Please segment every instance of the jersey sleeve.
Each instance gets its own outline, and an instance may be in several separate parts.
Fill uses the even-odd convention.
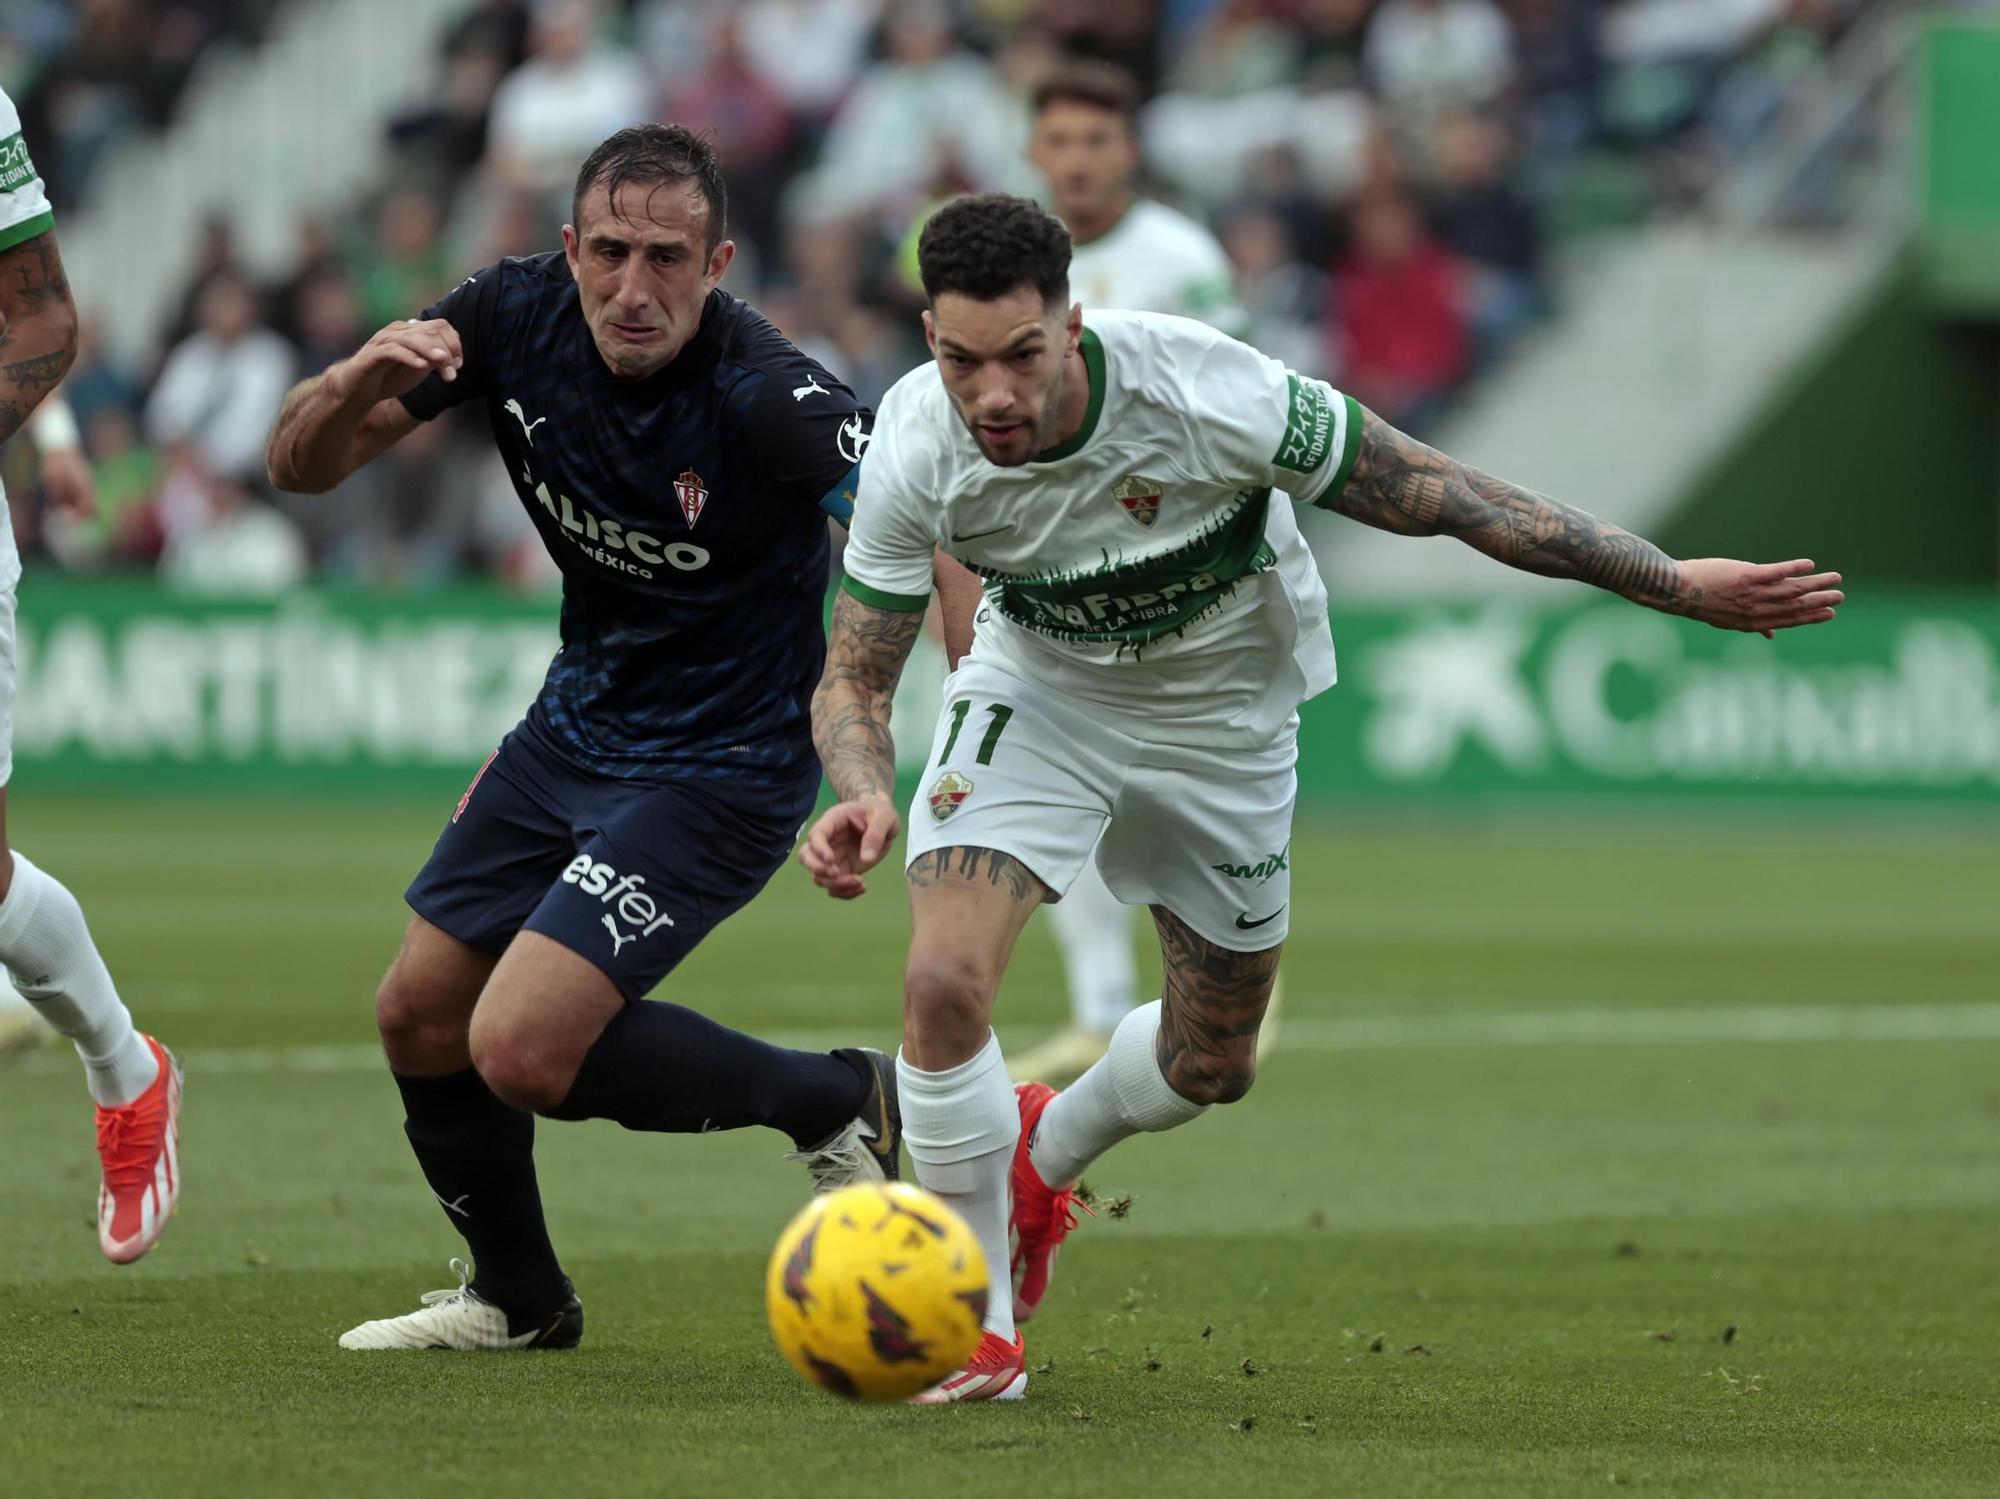
[[[399,399],[412,416],[427,422],[449,409],[485,396],[489,387],[491,355],[499,336],[496,326],[504,270],[496,263],[469,277],[417,316],[422,320],[445,319],[458,332],[464,358],[454,380],[447,382],[435,371]]]
[[[1343,491],[1358,452],[1363,417],[1357,403],[1322,380],[1301,375],[1235,339],[1215,335],[1193,367],[1197,373],[1187,398],[1194,428],[1219,477],[1228,481],[1276,487],[1302,502],[1329,508]]]
[[[936,510],[925,503],[920,476],[905,454],[912,416],[890,392],[859,473],[859,482],[844,560],[844,590],[870,606],[904,613],[926,609],[933,586],[937,539],[932,518]]]
[[[743,416],[760,472],[781,497],[819,508],[843,525],[851,527],[862,457],[869,447],[874,427],[874,414],[845,386],[819,366],[802,358],[796,366],[773,371],[761,384]]]
[[[0,90],[0,252],[54,229],[54,220],[45,188],[28,150],[16,108],[4,92]]]

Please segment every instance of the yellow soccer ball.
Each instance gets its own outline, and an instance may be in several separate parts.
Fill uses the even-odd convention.
[[[767,1272],[767,1315],[776,1344],[803,1377],[836,1395],[855,1400],[897,1401],[919,1392],[964,1366],[979,1342],[989,1289],[988,1267],[974,1234],[954,1210],[914,1185],[892,1182],[853,1185],[816,1199],[795,1217],[776,1244]]]

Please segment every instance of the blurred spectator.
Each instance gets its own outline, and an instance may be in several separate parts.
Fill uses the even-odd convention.
[[[1531,145],[1559,163],[1597,136],[1603,64],[1599,39],[1599,6],[1596,0],[1507,0],[1515,39],[1515,53],[1527,101]]]
[[[1512,40],[1505,17],[1489,0],[1385,0],[1368,28],[1364,51],[1365,69],[1387,111],[1391,129],[1419,177],[1429,177],[1432,126],[1438,116],[1449,111],[1487,106],[1500,100],[1512,77]]]
[[[1339,381],[1341,375],[1329,366],[1329,351],[1317,323],[1328,300],[1327,278],[1300,259],[1285,220],[1270,210],[1252,207],[1237,212],[1226,221],[1222,242],[1234,268],[1238,299],[1250,324],[1244,338],[1263,352],[1302,373]]]
[[[223,478],[209,485],[194,522],[170,536],[161,563],[162,580],[179,591],[206,596],[271,597],[305,582],[310,568],[305,543],[294,523],[268,505],[253,499],[244,484]]]
[[[1023,104],[1004,90],[991,64],[960,46],[945,8],[936,0],[897,0],[889,9],[885,26],[885,59],[865,73],[833,122],[808,200],[816,216],[887,214],[891,219],[909,212],[947,165],[956,167],[970,186],[1030,192],[1034,183],[1022,157],[1027,129]]]
[[[97,505],[94,516],[82,517],[66,512],[50,512],[45,521],[46,540],[52,553],[71,571],[89,571],[122,564],[150,563],[159,555],[161,540],[155,506],[162,474],[159,455],[143,443],[129,407],[109,404],[96,410],[82,425],[95,476]]]
[[[661,93],[660,119],[694,122],[712,136],[722,160],[728,164],[730,232],[768,251],[777,247],[779,192],[795,139],[793,116],[783,94],[754,70],[744,50],[742,22],[730,12],[718,13],[710,23],[707,64],[698,72],[670,78]]]
[[[1466,264],[1466,284],[1475,342],[1482,361],[1503,346],[1543,309],[1540,230],[1533,206],[1509,183],[1509,145],[1505,127],[1492,115],[1462,113],[1446,117],[1437,133],[1441,187],[1432,202],[1432,221],[1442,242]]]
[[[61,387],[81,427],[87,431],[96,412],[108,408],[118,408],[128,413],[137,412],[142,394],[136,379],[113,362],[104,343],[101,326],[96,316],[86,308],[80,317],[76,358]]]
[[[1214,97],[1232,97],[1264,91],[1298,81],[1299,56],[1294,37],[1269,14],[1261,0],[1221,0],[1200,27],[1170,76],[1167,87],[1174,91]]]
[[[746,0],[738,8],[742,48],[750,68],[779,92],[797,116],[813,122],[828,118],[863,69],[870,33],[880,15],[880,0]]]
[[[384,195],[375,217],[375,233],[364,242],[366,259],[357,267],[361,318],[365,327],[377,329],[397,319],[415,317],[453,283],[450,260],[440,238],[441,204],[428,190],[412,186],[397,186]]]
[[[489,164],[503,188],[519,188],[565,201],[581,162],[604,137],[646,116],[651,88],[645,71],[631,54],[598,41],[599,12],[593,0],[546,0],[535,10],[529,59],[501,83],[494,96],[489,131]]]
[[[200,309],[208,288],[219,279],[243,279],[246,275],[239,258],[233,222],[227,213],[212,209],[203,218],[192,269],[164,339],[167,346],[179,343],[195,331],[200,322]]]
[[[1162,73],[1161,39],[1168,29],[1157,0],[1024,0],[1011,6],[1018,13],[1032,13],[1034,24],[1056,40],[1066,54],[1111,63],[1136,79],[1145,95],[1158,90]],[[1204,8],[1213,0],[1201,0]]]
[[[477,166],[486,153],[490,112],[506,67],[499,55],[478,47],[446,53],[440,85],[428,99],[393,116],[386,134],[411,172],[429,182],[458,183]]]
[[[1433,421],[1470,366],[1469,339],[1458,269],[1446,250],[1426,233],[1417,203],[1405,192],[1378,189],[1356,204],[1352,213],[1352,242],[1335,275],[1335,352],[1342,388],[1395,425],[1419,433]]]
[[[326,269],[305,284],[299,291],[298,352],[298,371],[301,377],[322,373],[333,364],[352,355],[382,323],[364,323],[354,288],[346,276],[334,269]]]
[[[231,275],[213,279],[202,297],[198,329],[171,351],[146,408],[147,436],[213,478],[258,482],[263,474],[265,438],[294,375],[295,355],[285,340],[259,324],[256,296],[247,282]]]
[[[442,50],[448,62],[475,55],[490,59],[502,74],[512,71],[526,61],[531,24],[527,0],[477,0],[447,32]]]
[[[317,215],[301,217],[296,227],[293,256],[285,277],[267,288],[264,297],[264,320],[267,326],[289,342],[296,344],[301,341],[304,315],[303,300],[308,288],[325,276],[341,274],[332,233],[326,219]]]

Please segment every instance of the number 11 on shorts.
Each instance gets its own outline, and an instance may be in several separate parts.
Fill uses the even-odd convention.
[[[995,703],[988,708],[990,723],[981,741],[974,761],[980,765],[990,765],[999,740],[1014,711],[1010,706]],[[960,700],[951,706],[951,726],[942,749],[939,764],[943,764],[949,760],[972,706],[969,700]]]

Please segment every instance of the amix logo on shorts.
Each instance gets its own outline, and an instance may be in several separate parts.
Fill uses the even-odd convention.
[[[649,935],[661,927],[675,925],[671,916],[659,911],[653,897],[637,887],[643,885],[644,877],[632,874],[621,875],[611,866],[581,853],[566,867],[561,877],[563,881],[577,886],[582,893],[600,898],[600,903],[608,906],[617,898],[616,913],[626,923],[641,930],[628,935],[613,929],[614,951],[638,936]],[[609,913],[605,922],[610,925]]]

